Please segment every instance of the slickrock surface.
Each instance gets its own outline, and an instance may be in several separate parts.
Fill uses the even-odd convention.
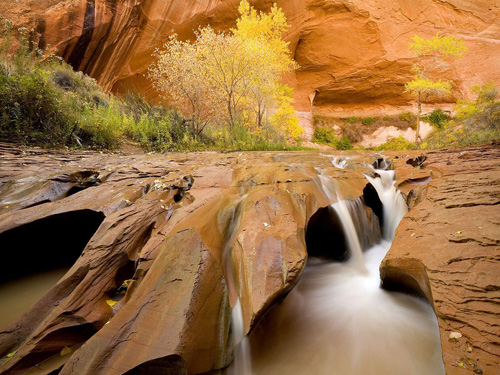
[[[202,374],[228,366],[232,359],[231,307],[241,300],[246,333],[272,305],[281,301],[297,282],[307,259],[305,236],[310,217],[338,198],[319,181],[318,173],[331,177],[341,198],[369,200],[364,174],[371,171],[365,166],[333,168],[331,155],[315,152],[263,152],[118,155],[89,152],[50,151],[0,144],[0,232],[2,277],[11,277],[51,264],[69,253],[75,253],[69,271],[42,299],[15,322],[0,331],[0,373],[46,375],[63,366],[61,374],[86,375],[148,374],[167,369],[174,374]],[[381,269],[385,288],[402,289],[428,297],[438,316],[447,374],[475,373],[496,374],[499,356],[500,257],[499,253],[500,149],[493,147],[462,150],[429,152],[426,158],[415,152],[387,152],[396,165],[397,182],[411,209],[399,227],[396,239]],[[335,151],[335,155],[348,156],[372,164],[379,158],[368,153]]]
[[[278,0],[277,4],[283,9],[291,26],[287,37],[293,56],[302,68],[286,79],[295,89],[296,104],[299,111],[311,111],[311,96],[317,111],[338,112],[339,116],[361,111],[379,114],[380,110],[400,112],[401,108],[413,104],[412,98],[402,92],[404,84],[411,76],[412,56],[407,47],[412,36],[430,37],[439,32],[444,35],[453,34],[465,40],[469,49],[462,60],[454,61],[441,78],[453,79],[457,97],[469,95],[469,86],[491,81],[500,85],[500,10],[498,0],[412,0]],[[151,53],[165,42],[170,34],[177,33],[181,39],[193,39],[193,29],[209,24],[219,30],[227,30],[235,25],[239,0],[138,0],[122,1],[98,0],[27,0],[23,1],[0,1],[0,14],[14,21],[15,26],[33,27],[40,36],[40,48],[51,44],[66,61],[95,78],[106,90],[125,91],[133,87],[154,96],[144,74],[153,60]],[[250,2],[261,10],[269,10],[272,1],[256,0]],[[437,99],[449,102],[453,98]]]
[[[13,268],[12,277],[29,265],[34,270],[75,249],[74,236],[88,235],[73,266],[58,284],[19,320],[0,332],[1,373],[21,374],[37,365],[38,374],[47,374],[61,364],[53,364],[49,358],[60,354],[66,346],[74,351],[61,359],[66,364],[61,374],[125,374],[148,373],[159,367],[197,374],[227,366],[232,359],[231,308],[240,297],[246,332],[271,305],[281,300],[296,283],[306,261],[305,231],[308,220],[317,209],[328,205],[330,199],[319,184],[317,168],[338,181],[337,188],[343,197],[353,200],[361,195],[367,182],[362,174],[355,170],[339,170],[333,167],[330,157],[315,153],[204,153],[124,156],[93,153],[51,152],[0,145],[0,241],[2,245],[2,274]],[[375,156],[367,156],[368,163],[376,160]]]
[[[496,147],[429,152],[423,166],[428,170],[433,170],[434,177],[427,187],[427,197],[407,214],[398,228],[396,238],[381,268],[384,286],[393,289],[405,289],[424,295],[433,305],[438,316],[446,374],[498,374],[500,367],[500,148]]]

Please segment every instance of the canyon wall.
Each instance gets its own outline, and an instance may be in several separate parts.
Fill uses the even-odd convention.
[[[434,99],[443,103],[450,103],[456,99],[469,96],[469,86],[491,81],[500,86],[500,0],[414,0],[277,0],[278,5],[283,8],[291,27],[286,37],[294,57],[302,68],[285,78],[295,89],[296,108],[301,111],[309,111],[313,100],[314,112],[340,115],[361,113],[372,114],[396,112],[412,104],[412,98],[403,92],[404,84],[411,76],[410,68],[414,61],[407,47],[412,36],[430,37],[439,32],[443,35],[453,34],[463,39],[469,49],[462,59],[454,61],[442,73],[443,77],[454,81],[453,97]],[[219,30],[227,30],[235,24],[239,0],[123,0],[27,0],[15,4],[5,1],[0,2],[0,14],[14,21],[14,26],[27,26],[35,29],[41,47],[50,46],[76,69],[84,71],[96,79],[107,91],[120,92],[136,89],[152,97],[156,95],[144,75],[153,60],[151,53],[173,33],[177,33],[181,39],[193,39],[193,29],[208,24]],[[272,5],[271,1],[257,0],[250,3],[266,11]]]

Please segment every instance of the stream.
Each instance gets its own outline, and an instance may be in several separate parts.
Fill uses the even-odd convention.
[[[59,280],[68,271],[69,267],[63,267],[25,277],[0,284],[0,331],[6,328],[8,325],[16,320],[26,311],[49,291]]]
[[[253,330],[248,338],[244,339],[235,352],[235,360],[228,373],[232,375],[280,375],[284,374],[303,375],[445,375],[442,357],[437,319],[431,306],[425,301],[409,295],[380,289],[379,266],[390,247],[398,224],[408,209],[401,195],[394,186],[394,171],[374,169],[375,177],[366,176],[375,188],[384,206],[384,224],[382,230],[383,235],[378,244],[363,252],[353,222],[353,209],[338,197],[333,207],[341,219],[350,252],[350,259],[344,263],[310,257],[299,282],[282,303],[267,313]],[[328,179],[319,175],[325,194],[337,195]],[[344,168],[346,164],[334,159],[334,166]],[[324,246],[333,246],[325,242]]]

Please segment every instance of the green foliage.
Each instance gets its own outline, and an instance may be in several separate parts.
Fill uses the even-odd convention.
[[[341,118],[341,120],[351,124],[354,124],[362,121],[362,118],[358,117],[349,117],[345,118]]]
[[[450,116],[446,113],[440,109],[435,109],[431,114],[424,117],[423,118],[424,121],[427,121],[435,127],[439,129],[443,129],[445,122],[449,120]]]
[[[384,151],[385,150],[408,150],[415,149],[416,147],[415,143],[409,142],[402,136],[399,137],[390,139],[385,143],[384,144],[374,148],[374,150]]]
[[[363,118],[361,117],[349,117],[347,118],[342,118],[341,120],[348,123],[353,124],[357,123],[361,123],[364,125],[370,125],[374,123],[378,120],[378,118],[370,117]]]
[[[312,140],[316,143],[328,145],[336,149],[343,150],[349,150],[353,148],[351,141],[345,136],[340,139],[334,135],[334,129],[329,129],[325,127],[317,127]]]
[[[0,140],[51,146],[80,146],[105,149],[117,149],[124,138],[128,138],[148,151],[221,150],[275,150],[292,149],[278,129],[293,133],[294,122],[287,121],[291,110],[289,95],[281,102],[272,119],[274,126],[264,126],[255,131],[236,124],[233,129],[213,129],[199,134],[193,126],[190,118],[186,119],[176,111],[164,105],[147,101],[139,94],[127,94],[120,97],[105,94],[95,80],[79,72],[74,72],[71,67],[55,56],[45,56],[38,50],[34,51],[27,35],[27,30],[21,30],[18,49],[13,54],[9,53],[11,40],[10,23],[3,22],[4,32],[0,49]]]
[[[399,120],[407,122],[410,124],[413,124],[415,121],[415,115],[410,112],[403,112],[398,116]]]
[[[363,125],[370,125],[374,123],[378,120],[378,118],[368,117],[367,117],[363,119],[362,122]]]
[[[456,147],[463,147],[482,144],[500,140],[500,102],[498,99],[498,89],[491,84],[475,86],[470,90],[478,97],[474,100],[461,101],[457,105],[455,118],[448,120],[442,128],[432,133],[426,141],[421,144],[422,148],[433,149]]]
[[[477,104],[485,104],[492,103],[498,100],[499,96],[499,92],[498,88],[491,83],[487,83],[482,85],[478,85],[471,87],[471,92],[477,96],[476,101]]]

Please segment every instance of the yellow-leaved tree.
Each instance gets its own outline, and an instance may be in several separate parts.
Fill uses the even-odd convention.
[[[420,120],[422,108],[422,102],[426,101],[428,96],[432,94],[439,95],[451,94],[452,88],[452,81],[433,78],[444,65],[447,60],[452,57],[461,57],[463,52],[467,50],[464,42],[454,36],[441,36],[438,32],[432,39],[425,39],[415,35],[409,45],[409,49],[415,54],[417,61],[413,66],[414,78],[405,85],[405,92],[409,92],[417,97],[417,107],[416,132],[415,141],[418,145],[420,141]]]
[[[275,4],[269,13],[262,13],[251,7],[247,0],[242,0],[239,7],[240,17],[235,28],[229,33],[216,32],[210,27],[200,28],[195,34],[196,38],[194,42],[178,40],[176,35],[172,36],[162,50],[156,50],[157,61],[149,68],[149,77],[156,89],[161,92],[168,101],[182,112],[190,121],[197,135],[209,124],[225,125],[232,127],[237,125],[246,127],[250,130],[258,131],[264,127],[270,127],[288,137],[297,137],[302,132],[292,105],[291,89],[279,83],[283,74],[299,67],[290,56],[287,42],[283,41],[283,34],[288,28],[285,15]]]

